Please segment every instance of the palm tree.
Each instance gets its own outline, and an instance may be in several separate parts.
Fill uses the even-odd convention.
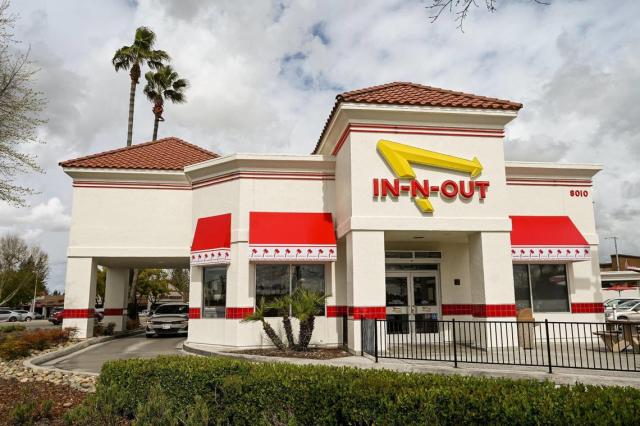
[[[288,295],[275,299],[271,304],[270,302],[267,306],[268,309],[273,309],[277,310],[280,316],[282,316],[283,325],[285,332],[288,344],[288,348],[292,349],[296,346],[294,337],[292,324],[290,315],[289,315],[292,302],[292,298]]]
[[[188,81],[179,77],[177,73],[168,65],[159,66],[156,71],[150,71],[145,74],[145,78],[147,82],[143,90],[148,99],[154,104],[152,111],[155,117],[154,120],[153,141],[157,140],[158,126],[160,121],[165,121],[162,116],[163,110],[164,100],[168,100],[174,103],[182,103],[186,101],[184,91],[188,86]]]
[[[171,58],[164,50],[153,50],[156,37],[154,32],[150,29],[146,27],[140,27],[136,30],[134,42],[131,46],[123,46],[115,52],[112,62],[116,71],[123,70],[129,70],[131,81],[129,103],[128,130],[127,137],[127,146],[131,146],[132,142],[132,135],[135,95],[136,89],[141,73],[141,66],[145,64],[152,69],[158,68]]]
[[[264,298],[261,298],[260,303],[252,314],[244,318],[241,322],[261,322],[264,332],[278,349],[282,350],[286,349],[285,345],[282,340],[271,326],[265,319],[266,309],[265,302]]]
[[[309,344],[314,330],[315,317],[319,307],[323,306],[329,295],[324,295],[320,293],[307,290],[302,288],[298,288],[292,298],[292,312],[294,317],[298,319],[300,324],[299,328],[298,349],[303,351],[307,350]]]

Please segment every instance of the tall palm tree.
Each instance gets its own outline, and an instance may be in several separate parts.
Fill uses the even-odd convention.
[[[145,78],[147,82],[143,90],[148,99],[154,104],[152,111],[154,114],[154,120],[153,141],[157,140],[159,122],[165,120],[162,116],[164,109],[164,101],[167,100],[173,103],[184,103],[186,99],[183,91],[188,87],[188,80],[179,77],[178,73],[174,71],[170,65],[159,66],[156,71],[150,71],[145,74]]]
[[[153,50],[156,37],[154,32],[150,29],[146,27],[139,27],[136,31],[134,41],[131,46],[123,46],[115,52],[112,62],[116,71],[123,70],[129,70],[131,81],[129,103],[128,130],[127,137],[127,146],[131,146],[132,142],[132,134],[135,96],[137,84],[141,75],[141,68],[145,63],[149,68],[154,69],[159,68],[164,62],[169,61],[170,57],[164,50]]]

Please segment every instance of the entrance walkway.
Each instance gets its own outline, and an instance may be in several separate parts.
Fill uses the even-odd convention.
[[[54,359],[41,365],[75,372],[100,373],[102,366],[105,362],[113,360],[137,358],[152,358],[162,355],[177,355],[182,354],[180,349],[185,339],[184,337],[165,337],[149,339],[143,334],[138,334],[130,337],[116,339],[90,346],[82,350],[60,358]]]
[[[192,354],[204,356],[227,356],[260,362],[284,362],[300,365],[329,365],[334,366],[393,370],[403,372],[411,372],[441,374],[458,374],[472,376],[497,377],[516,379],[551,380],[558,384],[565,384],[570,385],[578,383],[607,386],[628,386],[640,388],[640,373],[554,368],[553,374],[549,374],[539,367],[510,366],[506,365],[484,365],[460,363],[457,369],[450,362],[382,359],[377,363],[370,357],[355,356],[339,358],[328,360],[315,360],[292,358],[271,357],[239,354],[234,354],[232,348],[189,343],[185,343],[182,347],[184,351]]]

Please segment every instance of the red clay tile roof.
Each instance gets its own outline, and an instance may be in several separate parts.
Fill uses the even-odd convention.
[[[522,104],[510,101],[480,96],[472,94],[447,90],[408,82],[395,82],[342,93],[336,96],[336,101],[313,153],[316,153],[329,125],[339,106],[343,102],[356,103],[442,107],[457,108],[508,110],[516,111],[522,108]]]
[[[219,155],[174,137],[169,137],[155,141],[143,143],[65,161],[59,163],[60,166],[68,168],[100,168],[133,169],[174,170],[183,170],[185,166],[191,165],[218,157]]]

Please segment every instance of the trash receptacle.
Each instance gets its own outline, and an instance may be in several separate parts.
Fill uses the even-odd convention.
[[[518,337],[519,347],[526,349],[532,349],[535,345],[535,327],[536,325],[530,308],[523,308],[517,312],[517,321]]]

